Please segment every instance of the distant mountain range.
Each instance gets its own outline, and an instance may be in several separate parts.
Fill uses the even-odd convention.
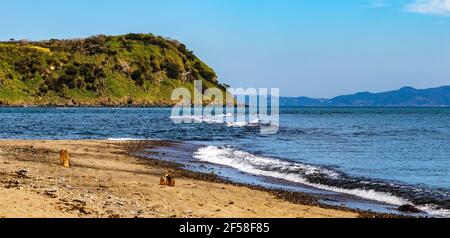
[[[350,95],[339,96],[331,99],[317,99],[305,97],[299,97],[295,98],[289,97],[280,97],[280,106],[289,107],[287,106],[296,107],[330,106],[343,107],[347,106],[352,107],[441,107],[450,106],[450,86],[443,86],[443,87],[424,89],[417,89],[410,87],[405,87],[398,90],[379,93],[362,92]]]

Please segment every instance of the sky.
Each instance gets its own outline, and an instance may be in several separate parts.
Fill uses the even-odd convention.
[[[112,35],[130,33],[153,33],[182,41],[204,61],[216,70],[220,81],[235,87],[279,88],[282,96],[305,96],[323,98],[362,91],[379,92],[407,86],[426,88],[450,84],[450,0],[232,0],[28,0],[3,1],[0,7],[0,40],[19,39],[39,40],[55,38],[77,38],[100,34]]]

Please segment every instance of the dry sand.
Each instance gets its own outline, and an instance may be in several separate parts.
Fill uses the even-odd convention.
[[[335,217],[348,218],[358,217],[357,213],[296,204],[280,199],[269,193],[245,187],[197,180],[183,177],[177,178],[175,187],[159,186],[159,178],[166,173],[165,169],[150,165],[139,159],[128,155],[125,150],[126,142],[108,141],[18,141],[6,140],[0,142],[0,217],[84,217],[88,218],[103,217],[122,217],[167,218],[171,217],[196,218],[323,218]],[[63,168],[59,163],[59,152],[62,148],[69,151],[73,166],[69,168]]]

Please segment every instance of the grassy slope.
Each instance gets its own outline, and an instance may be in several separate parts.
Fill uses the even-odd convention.
[[[218,83],[214,71],[199,59],[181,43],[148,34],[131,34],[119,36],[97,36],[85,39],[71,40],[54,40],[38,42],[0,42],[0,104],[5,105],[17,106],[26,105],[54,105],[69,106],[73,105],[84,106],[95,105],[112,106],[127,105],[162,106],[174,104],[170,98],[173,89],[180,87],[188,88],[193,93],[193,80],[202,80],[206,87],[217,87],[225,91],[225,87]]]

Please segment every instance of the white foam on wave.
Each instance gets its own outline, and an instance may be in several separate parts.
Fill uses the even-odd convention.
[[[183,121],[203,123],[217,124],[221,124],[225,123],[226,119],[224,118],[228,117],[232,117],[234,115],[230,113],[228,114],[223,114],[211,116],[199,115],[179,116],[171,116],[170,119],[179,121]]]
[[[431,215],[439,217],[444,217],[449,218],[450,216],[450,210],[448,209],[437,208],[435,205],[421,205],[423,206],[418,206],[418,210],[419,209],[426,212]]]
[[[346,194],[354,195],[362,198],[400,206],[406,204],[411,204],[408,200],[398,197],[388,193],[379,192],[374,190],[354,189],[345,189],[324,185],[311,183],[306,180],[298,171],[302,170],[306,175],[311,174],[316,174],[320,173],[332,177],[336,178],[340,175],[335,172],[315,166],[301,164],[288,162],[272,158],[257,156],[250,153],[229,148],[221,148],[213,146],[200,148],[193,156],[201,161],[231,167],[243,172],[255,175],[277,178],[310,186],[325,190]]]
[[[250,124],[244,121],[239,121],[237,122],[228,122],[225,124],[229,127],[246,127]]]
[[[231,113],[227,113],[227,114],[216,115],[216,117],[231,117],[235,116]]]
[[[229,127],[257,127],[266,126],[270,126],[270,123],[266,122],[264,122],[260,119],[258,118],[249,122],[245,121],[228,122],[225,124]]]
[[[198,115],[176,116],[171,116],[170,119],[180,122],[195,122],[199,123],[218,124],[224,124],[229,127],[235,127],[239,128],[246,127],[253,127],[270,126],[270,123],[264,122],[260,119],[258,118],[251,121],[247,121],[243,120],[242,121],[236,120],[230,120],[226,118],[233,117],[235,116],[231,113],[226,113],[228,114],[213,115],[209,116],[205,115]]]

